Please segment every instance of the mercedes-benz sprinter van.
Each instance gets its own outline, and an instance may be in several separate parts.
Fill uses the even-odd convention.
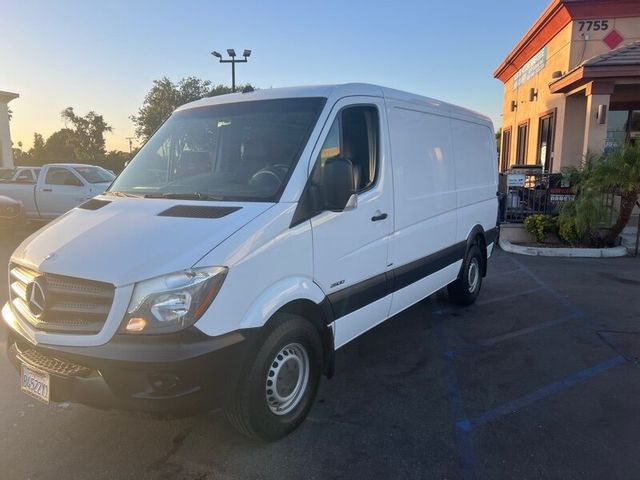
[[[26,239],[11,256],[9,268],[10,299],[1,312],[8,331],[7,352],[20,373],[19,389],[44,402],[71,401],[102,408],[184,413],[223,406],[231,422],[243,433],[267,440],[279,439],[300,424],[311,409],[322,374],[333,375],[334,350],[447,285],[451,301],[469,306],[478,296],[497,234],[497,163],[494,131],[489,118],[440,101],[372,85],[350,85],[273,89],[208,98],[180,107],[149,140],[105,193],[87,201]]]

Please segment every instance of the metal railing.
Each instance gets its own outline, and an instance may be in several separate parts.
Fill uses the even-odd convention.
[[[526,217],[535,214],[553,214],[561,204],[569,200],[573,200],[575,196],[570,187],[563,184],[562,175],[532,170],[517,174],[517,181],[513,183],[507,174],[500,174],[499,189],[501,204],[501,221],[507,223],[522,223]]]

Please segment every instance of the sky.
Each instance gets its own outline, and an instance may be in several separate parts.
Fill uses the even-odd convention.
[[[191,75],[210,80],[215,84],[231,82],[230,65],[220,64],[209,52],[252,49],[248,64],[237,65],[236,76],[239,83],[249,82],[258,88],[354,82],[373,83],[443,100],[485,113],[491,117],[498,129],[501,123],[502,84],[492,76],[496,68],[548,4],[550,0],[466,0],[446,1],[420,0],[387,2],[375,0],[271,1],[119,1],[92,2],[69,0],[3,0],[3,12],[0,18],[0,89],[20,93],[20,98],[12,101],[11,133],[14,144],[21,140],[26,150],[32,145],[34,131],[47,136],[64,126],[59,113],[70,105],[79,115],[96,110],[114,129],[106,135],[107,149],[129,150],[126,137],[134,136],[134,126],[129,117],[137,112],[154,80],[166,76],[175,81]]]

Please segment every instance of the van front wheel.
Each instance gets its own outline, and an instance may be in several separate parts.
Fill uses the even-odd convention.
[[[463,262],[461,273],[457,280],[448,285],[448,290],[450,301],[455,304],[465,306],[471,305],[478,297],[482,283],[482,265],[484,260],[480,249],[477,245],[473,245],[469,250]]]
[[[322,344],[318,333],[314,326],[304,319],[295,315],[282,314],[275,320],[280,323],[268,335],[256,353],[245,375],[241,380],[235,397],[226,411],[227,418],[236,429],[245,435],[267,441],[274,441],[283,437],[295,429],[304,420],[311,408],[319,385],[322,361]]]

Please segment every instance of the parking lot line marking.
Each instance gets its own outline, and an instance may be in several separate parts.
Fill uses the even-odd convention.
[[[510,260],[517,266],[530,276],[535,282],[557,300],[565,306],[573,311],[579,311],[568,299],[564,297],[554,288],[542,280],[533,272],[525,265],[514,257],[513,255],[509,255]]]
[[[514,413],[535,402],[560,392],[576,384],[609,370],[626,362],[622,356],[618,356],[592,367],[588,368],[562,380],[546,386],[534,392],[507,403],[470,420],[464,416],[456,423],[458,429],[468,432],[475,428],[486,424],[503,416]]]
[[[564,323],[568,321],[582,318],[584,314],[578,311],[573,311],[565,316],[558,319],[547,321],[518,330],[486,339],[477,341],[476,343],[484,347],[491,346],[501,342],[537,331]]]
[[[480,306],[485,305],[492,303],[506,300],[510,299],[515,298],[539,291],[545,288],[541,286],[537,287],[518,292],[515,292],[511,294],[496,297],[481,301],[476,301],[476,305]]]
[[[458,381],[453,362],[454,354],[449,348],[447,343],[443,326],[443,321],[435,322],[434,329],[440,345],[441,351],[441,356],[445,366],[444,371],[452,414],[455,423],[457,418],[467,422],[462,394],[458,384]],[[475,455],[472,440],[468,432],[457,428],[454,422],[454,433],[460,462],[465,480],[470,480],[474,478],[475,464],[476,466]]]
[[[522,268],[518,268],[514,269],[502,272],[500,271],[496,273],[492,273],[491,275],[492,279],[494,277],[498,277],[510,275],[516,273],[523,271]]]

